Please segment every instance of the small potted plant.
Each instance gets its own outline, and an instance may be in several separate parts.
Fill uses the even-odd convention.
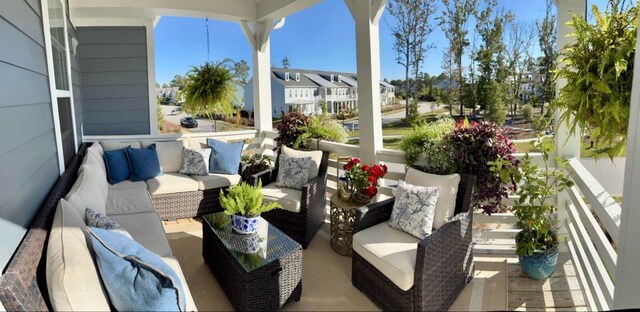
[[[261,180],[256,188],[244,182],[241,182],[234,186],[230,187],[226,195],[221,189],[220,196],[220,203],[226,214],[231,215],[232,228],[237,232],[241,234],[248,234],[255,233],[257,228],[259,217],[261,213],[277,208],[282,206],[277,202],[263,203],[263,196],[260,191],[261,187]]]
[[[546,279],[553,271],[557,262],[559,244],[557,235],[555,218],[556,206],[547,202],[551,198],[558,192],[562,192],[567,188],[572,186],[573,182],[566,176],[563,170],[567,165],[567,161],[556,156],[555,160],[557,164],[556,168],[549,168],[547,163],[553,150],[552,144],[539,139],[531,143],[533,148],[540,150],[545,165],[541,168],[533,163],[528,153],[524,156],[519,164],[519,170],[508,160],[498,160],[490,163],[492,172],[499,176],[504,183],[514,183],[518,185],[516,194],[520,196],[513,208],[512,211],[522,229],[516,236],[516,252],[523,270],[529,277],[539,280]]]
[[[351,201],[356,203],[365,205],[369,203],[378,191],[378,180],[384,176],[387,172],[387,166],[383,164],[377,164],[371,165],[361,164],[360,159],[353,157],[343,166],[347,183],[347,188],[351,193]]]

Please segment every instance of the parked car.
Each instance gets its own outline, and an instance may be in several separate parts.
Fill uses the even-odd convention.
[[[183,117],[182,119],[181,117],[180,123],[183,128],[197,128],[198,126],[198,122],[192,117]]]
[[[177,115],[178,111],[178,110],[179,109],[175,108],[171,110],[170,115],[173,116]]]

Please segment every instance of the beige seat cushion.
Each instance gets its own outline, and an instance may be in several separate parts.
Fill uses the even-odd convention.
[[[145,181],[147,185],[149,193],[152,195],[185,192],[198,191],[198,182],[192,179],[190,176],[182,174],[176,173],[168,173],[149,179]]]
[[[137,181],[125,180],[123,181],[113,185],[109,184],[109,190],[118,189],[142,189],[147,190],[147,184],[143,181]]]
[[[277,187],[276,183],[272,183],[262,187],[262,193],[265,199],[262,199],[266,202],[278,202],[282,205],[282,209],[293,212],[298,213],[300,212],[301,208],[300,204],[301,200],[302,192],[299,190]]]
[[[205,190],[226,187],[238,184],[242,177],[238,174],[233,175],[229,174],[215,173],[210,173],[205,176],[192,175],[191,178],[198,182],[198,190]]]
[[[85,217],[85,212],[86,208],[90,208],[95,211],[102,214],[106,214],[106,199],[103,198],[100,189],[99,183],[97,180],[97,174],[92,174],[90,170],[85,170],[80,172],[75,183],[65,198],[77,211],[82,218],[82,220],[86,222]]]
[[[122,142],[112,141],[101,141],[100,143],[103,149],[103,151],[111,151],[123,149],[129,146],[133,148],[141,148],[140,143],[141,142],[135,141]]]
[[[419,186],[430,187],[437,187],[441,189],[436,203],[434,220],[433,225],[433,229],[437,229],[444,225],[454,214],[458,187],[460,180],[460,174],[440,175],[426,173],[413,168],[409,168],[406,174],[405,181],[406,183]]]
[[[359,232],[353,236],[353,250],[382,273],[397,286],[401,289],[405,291],[409,290],[414,284],[414,276],[418,239],[413,236],[392,228],[385,222],[379,224]]]
[[[57,207],[49,237],[46,256],[46,278],[50,300],[55,311],[106,311],[110,310],[109,304],[106,293],[102,286],[101,279],[95,265],[82,229],[86,226],[74,207],[62,198]]]
[[[162,142],[142,141],[141,144],[142,148],[148,148],[151,144],[155,144],[159,162],[163,173],[175,173],[179,172],[182,164],[183,154],[183,149],[186,145],[185,140],[179,140],[177,141]]]
[[[128,188],[117,188],[111,185],[105,206],[106,214],[107,216],[147,212],[155,212],[155,210],[150,196],[147,190],[145,183],[141,181],[140,183],[145,187],[137,187],[140,184],[134,184],[136,187]]]
[[[121,225],[124,229],[130,233],[133,239],[147,249],[162,257],[167,256],[171,256],[172,254],[166,235],[163,229],[161,221],[158,215],[154,212],[147,212],[141,213],[119,215],[114,215],[108,216]]]
[[[172,268],[176,273],[180,279],[185,295],[186,311],[198,311],[194,301],[189,289],[186,279],[182,271],[177,259],[173,257],[162,257],[162,260]]]
[[[282,154],[286,155],[286,156],[298,158],[309,157],[311,158],[311,163],[309,169],[309,179],[317,177],[319,173],[319,169],[323,154],[322,151],[301,151],[293,149],[283,146],[282,149]]]
[[[187,140],[187,147],[191,149],[198,150],[203,149],[210,148],[207,144],[207,138],[203,137],[196,138],[190,137]]]

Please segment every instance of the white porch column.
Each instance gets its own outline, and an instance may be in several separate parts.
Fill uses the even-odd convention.
[[[263,154],[265,147],[265,136],[263,132],[273,130],[272,117],[270,53],[270,33],[273,28],[273,20],[268,19],[263,21],[250,23],[245,21],[241,22],[242,29],[249,43],[252,50],[252,65],[253,76],[252,78],[254,118],[254,125],[257,132],[256,137],[256,141],[259,145],[257,152]]]
[[[557,7],[557,48],[559,52],[565,45],[575,42],[575,37],[566,37],[574,30],[565,24],[572,19],[572,14],[586,14],[586,0],[554,0]],[[580,149],[582,136],[580,130],[572,134],[564,122],[557,122],[560,112],[556,111],[555,114],[556,125],[554,142],[555,148],[555,152],[561,159],[580,158]],[[568,220],[567,206],[570,202],[570,198],[566,192],[557,194],[559,235],[563,236],[567,236],[566,220]],[[560,89],[567,84],[566,79],[558,79],[556,83],[556,94],[558,94]],[[558,57],[558,67],[566,66]]]
[[[630,117],[627,138],[627,152],[624,177],[623,198],[619,239],[619,245],[614,284],[614,298],[613,309],[631,309],[640,307],[640,270],[637,269],[640,262],[640,218],[640,211],[636,205],[640,200],[640,109],[640,54],[636,53],[634,67],[634,76],[632,88]],[[636,42],[636,52],[640,47],[640,41]],[[640,37],[640,28],[637,36]]]
[[[355,22],[356,38],[356,49],[357,65],[359,110],[360,156],[364,163],[372,163],[377,162],[377,151],[383,148],[381,117],[380,94],[379,90],[380,74],[379,29],[379,21],[387,1],[383,0],[344,0]]]

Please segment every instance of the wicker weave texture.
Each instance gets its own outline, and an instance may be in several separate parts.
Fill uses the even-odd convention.
[[[175,220],[183,218],[189,218],[206,214],[222,211],[222,208],[219,203],[219,192],[229,187],[225,187],[202,191],[186,192],[151,195],[152,202],[157,212],[162,220]]]
[[[54,186],[37,215],[32,225],[0,279],[0,300],[7,311],[42,311],[51,309],[45,276],[46,244],[47,246],[48,236],[59,200],[67,194],[75,182],[80,165],[87,146],[83,144],[76,155],[66,167],[65,171]]]

